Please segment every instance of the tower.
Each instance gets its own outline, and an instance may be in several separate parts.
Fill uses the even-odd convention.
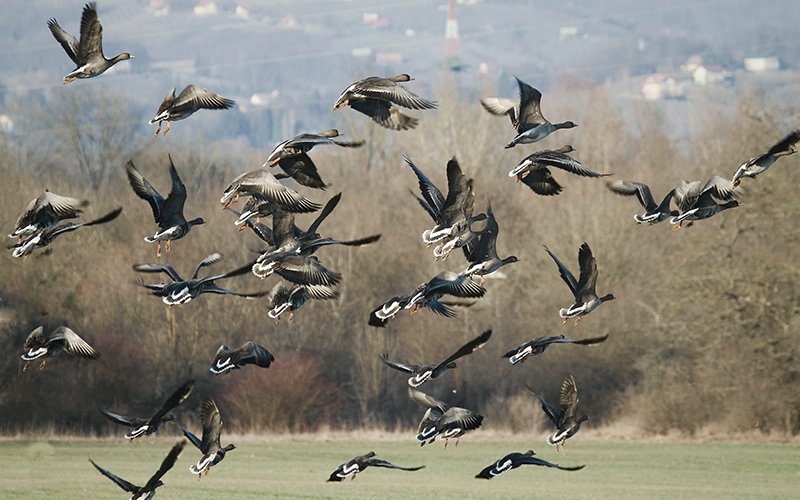
[[[455,58],[459,57],[458,34],[458,26],[455,13],[455,0],[449,0],[448,18],[446,22],[445,35],[446,42],[445,49],[445,58]]]

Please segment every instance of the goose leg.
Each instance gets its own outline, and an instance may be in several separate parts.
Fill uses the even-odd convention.
[[[44,369],[46,362],[46,358],[44,358],[39,368],[40,371]]]
[[[159,120],[157,129],[155,133],[155,137],[157,137],[161,129],[161,120],[160,122]]]
[[[293,322],[294,317],[293,312],[290,311],[289,321],[292,322]]]
[[[167,126],[162,135],[167,135],[165,134],[169,131],[171,122],[169,121],[171,120],[167,120]]]
[[[157,256],[160,257],[162,256],[161,246],[161,242],[162,241],[158,240],[158,245]]]
[[[170,248],[171,238],[168,238],[166,245],[165,251],[168,252],[170,251]]]
[[[30,360],[26,362],[25,366],[24,366],[22,371],[25,372],[28,368],[31,362]]]

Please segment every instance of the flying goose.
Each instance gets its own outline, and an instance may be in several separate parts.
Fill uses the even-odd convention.
[[[439,400],[418,390],[409,387],[408,392],[412,401],[427,409],[419,425],[416,439],[422,447],[427,443],[431,443],[438,437],[445,440],[445,449],[449,439],[455,438],[457,446],[461,436],[467,432],[480,427],[484,418],[483,416],[471,410],[454,406],[450,406]]]
[[[447,166],[448,192],[447,197],[443,196],[441,192],[409,158],[404,155],[405,162],[411,167],[418,179],[422,198],[415,196],[421,205],[429,214],[435,223],[434,229],[425,230],[422,235],[423,242],[427,243],[429,247],[434,243],[441,241],[440,245],[435,249],[434,254],[437,258],[445,258],[455,248],[463,247],[466,254],[475,250],[476,243],[470,246],[477,234],[470,229],[474,222],[487,219],[484,213],[473,217],[474,205],[473,180],[466,178],[455,157],[448,161]]]
[[[454,353],[443,361],[432,365],[412,365],[393,362],[388,360],[388,354],[384,354],[381,358],[384,363],[397,370],[412,374],[408,381],[409,387],[417,387],[429,380],[435,379],[441,377],[448,368],[452,369],[457,367],[455,360],[472,353],[486,344],[491,336],[493,330],[489,329],[474,339],[465,344]]]
[[[483,230],[478,233],[478,241],[477,245],[469,247],[470,251],[467,256],[470,266],[460,275],[471,277],[476,274],[479,274],[481,279],[480,283],[482,287],[485,281],[484,276],[492,273],[498,270],[502,266],[520,261],[517,257],[513,255],[500,260],[496,250],[496,244],[499,228],[493,213],[490,202],[487,208],[486,217],[486,223]]]
[[[278,164],[285,174],[276,176],[277,179],[290,177],[300,184],[309,187],[324,190],[327,186],[321,178],[315,165],[307,153],[316,145],[334,144],[341,147],[354,148],[362,146],[366,141],[340,141],[333,138],[343,135],[334,129],[317,134],[302,134],[279,144],[272,152],[261,168],[272,168]]]
[[[536,453],[532,449],[524,453],[515,452],[507,455],[488,466],[475,476],[477,478],[489,479],[524,465],[534,465],[550,467],[568,471],[575,471],[583,469],[585,465],[573,467],[563,467],[535,457]]]
[[[732,188],[738,187],[743,177],[747,177],[754,178],[768,169],[780,157],[794,154],[798,152],[793,146],[800,141],[800,129],[795,129],[774,145],[766,152],[755,157],[742,164],[737,170],[732,180]]]
[[[313,212],[320,209],[320,205],[309,200],[299,193],[281,184],[279,180],[268,171],[263,169],[244,173],[236,177],[226,188],[220,201],[224,209],[238,200],[240,196],[257,196],[273,203],[286,212],[304,213]]]
[[[95,2],[90,2],[84,6],[82,14],[79,41],[62,29],[55,19],[51,18],[47,23],[50,30],[55,39],[60,43],[72,61],[77,65],[76,69],[64,77],[63,84],[67,84],[78,78],[88,78],[100,75],[118,62],[123,60],[136,58],[127,52],[120,54],[109,60],[104,57],[102,46],[102,27],[99,21]]]
[[[29,202],[25,209],[16,220],[14,230],[8,237],[21,239],[26,236],[46,228],[56,226],[61,220],[77,218],[84,208],[89,205],[89,201],[57,195],[46,189],[42,194]]]
[[[239,369],[244,365],[251,364],[264,368],[268,368],[274,360],[273,354],[262,346],[251,341],[247,341],[240,347],[233,349],[229,349],[226,345],[221,345],[215,354],[210,371],[216,375],[226,372],[230,370]]]
[[[492,97],[480,99],[482,105],[489,113],[500,116],[508,115],[518,134],[505,148],[512,148],[521,143],[525,144],[540,141],[558,129],[575,127],[578,125],[570,121],[553,124],[543,117],[540,106],[542,95],[539,91],[526,83],[515,77],[519,87],[520,100]]]
[[[578,257],[580,269],[580,277],[577,281],[573,274],[555,256],[545,245],[545,249],[557,264],[561,277],[568,286],[573,294],[575,303],[567,308],[562,308],[559,312],[560,317],[566,322],[571,318],[575,318],[576,326],[582,316],[592,311],[604,302],[615,299],[611,293],[599,298],[595,290],[596,282],[598,274],[596,262],[588,245],[585,241],[580,248]]]
[[[60,235],[64,233],[73,231],[81,227],[101,224],[109,222],[115,219],[121,212],[123,208],[120,207],[97,219],[88,222],[76,223],[68,223],[47,227],[38,230],[26,238],[13,245],[10,245],[6,248],[13,249],[12,256],[16,258],[27,257],[37,248],[41,248],[49,245]]]
[[[163,302],[169,306],[185,304],[204,293],[226,294],[250,298],[260,297],[266,295],[268,291],[249,293],[240,293],[221,288],[216,284],[216,280],[238,276],[249,272],[253,264],[248,264],[233,271],[224,274],[214,275],[198,278],[199,271],[204,267],[211,265],[222,259],[221,254],[215,253],[202,260],[196,268],[190,279],[186,280],[182,279],[172,266],[157,263],[139,264],[133,266],[134,271],[146,273],[164,273],[174,281],[157,284],[146,284],[141,281],[136,281],[138,285],[151,290],[153,295],[161,297]]]
[[[376,454],[373,450],[364,455],[356,457],[341,465],[329,476],[328,482],[340,482],[349,477],[354,480],[356,474],[363,471],[370,466],[377,467],[382,467],[402,470],[407,471],[416,471],[425,467],[424,465],[416,467],[407,468],[394,465],[382,459],[373,458]]]
[[[605,336],[589,338],[581,340],[572,340],[567,338],[563,335],[557,336],[545,336],[534,338],[533,340],[526,342],[507,352],[502,357],[508,358],[510,363],[514,364],[525,361],[530,356],[535,356],[541,354],[552,344],[565,343],[569,343],[577,345],[592,345],[603,342],[608,338],[608,334],[604,335]]]
[[[713,176],[701,187],[700,181],[687,182],[683,181],[674,189],[680,214],[670,219],[671,224],[679,224],[672,231],[678,231],[682,226],[684,220],[689,219],[688,227],[692,226],[695,220],[707,219],[724,210],[741,206],[740,202],[732,199],[735,195],[731,182],[719,176]],[[727,202],[722,204],[718,203],[716,198]]]
[[[550,419],[556,427],[556,432],[547,437],[547,443],[555,448],[558,454],[560,445],[562,451],[566,440],[576,434],[579,430],[583,422],[590,418],[586,415],[576,418],[578,398],[577,389],[574,379],[571,375],[568,379],[564,380],[561,389],[559,402],[562,409],[557,410],[536,393],[529,386],[528,389],[535,394],[541,403],[543,411]]]
[[[391,78],[382,78],[374,76],[363,79],[352,84],[345,89],[337,100],[334,106],[333,111],[348,105],[355,110],[368,116],[383,127],[395,130],[406,130],[415,128],[419,120],[400,111],[399,106],[416,110],[436,109],[436,103],[419,97],[397,83],[415,80],[407,74],[402,74]]]
[[[158,242],[157,256],[161,256],[161,242],[166,241],[165,251],[169,252],[171,241],[179,239],[187,235],[193,226],[206,223],[203,219],[198,217],[188,222],[185,218],[183,212],[187,194],[186,189],[178,174],[173,162],[169,156],[172,185],[170,193],[166,199],[158,193],[136,168],[133,162],[129,160],[126,166],[126,171],[129,182],[135,194],[140,198],[148,202],[152,210],[154,219],[160,229],[152,236],[148,236],[143,239],[149,243]]]
[[[269,317],[276,320],[276,323],[280,322],[281,315],[288,310],[289,312],[289,321],[293,322],[294,311],[300,308],[308,299],[325,300],[334,299],[338,297],[338,293],[328,286],[306,284],[308,285],[294,284],[291,289],[286,287],[285,283],[282,281],[275,285],[268,296],[268,300],[272,307],[267,313]]]
[[[599,173],[586,167],[576,160],[566,154],[575,151],[572,146],[568,145],[556,150],[545,150],[534,153],[525,158],[514,168],[508,173],[509,177],[517,177],[517,182],[521,181],[539,195],[548,196],[559,194],[564,188],[552,177],[549,168],[557,168],[578,175],[586,177],[601,177],[613,174]]]
[[[207,89],[197,85],[188,85],[176,98],[175,87],[168,93],[160,105],[154,118],[150,120],[149,124],[159,123],[155,134],[156,138],[161,130],[161,121],[167,121],[167,126],[163,133],[164,136],[169,130],[171,122],[186,119],[200,109],[212,109],[217,110],[228,109],[235,105],[235,101],[221,96]]]
[[[174,420],[174,416],[168,413],[173,409],[186,400],[193,390],[195,383],[192,378],[180,386],[177,390],[173,392],[158,411],[151,418],[143,418],[116,414],[100,408],[100,412],[110,420],[115,423],[133,428],[124,437],[130,440],[157,432],[166,422]]]
[[[165,484],[160,480],[174,465],[186,442],[182,440],[174,446],[162,462],[159,468],[151,477],[144,486],[137,486],[119,477],[97,465],[94,461],[89,459],[93,466],[102,474],[110,479],[122,489],[132,494],[129,500],[149,500],[153,498],[156,488]]]
[[[78,357],[95,360],[99,358],[100,354],[72,330],[62,325],[45,337],[43,333],[43,327],[39,326],[28,335],[24,345],[25,353],[21,356],[26,362],[22,372],[26,371],[32,360],[43,357],[40,370],[44,368],[47,358],[54,356],[63,351]]]
[[[675,196],[676,187],[669,191],[660,204],[657,204],[651,193],[649,186],[643,183],[621,180],[607,182],[607,186],[612,192],[626,196],[635,196],[646,212],[641,215],[635,213],[634,218],[637,224],[646,223],[650,226],[663,221],[680,214],[677,210],[671,210],[670,205]]]
[[[220,442],[220,437],[223,424],[218,408],[212,399],[206,399],[201,404],[200,414],[201,424],[203,428],[202,440],[186,429],[182,428],[184,435],[203,453],[203,457],[195,464],[191,465],[189,469],[193,474],[197,474],[199,482],[203,472],[208,474],[210,467],[216,465],[224,459],[227,453],[236,448],[235,444],[229,444],[222,448]]]

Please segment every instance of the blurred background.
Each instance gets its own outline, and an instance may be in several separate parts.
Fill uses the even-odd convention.
[[[669,225],[635,226],[638,202],[608,192],[604,180],[553,173],[566,190],[557,197],[540,197],[506,175],[528,153],[572,144],[578,161],[613,178],[648,183],[657,199],[680,182],[732,176],[739,164],[766,150],[799,124],[800,13],[782,1],[637,2],[620,0],[549,3],[525,1],[443,2],[289,1],[155,1],[98,3],[106,58],[125,51],[137,56],[96,78],[61,85],[74,66],[45,25],[50,17],[78,37],[82,2],[10,2],[0,23],[0,228],[8,235],[24,206],[43,191],[92,200],[84,220],[123,206],[122,216],[111,224],[70,233],[24,260],[0,256],[0,338],[7,351],[0,359],[0,433],[12,434],[48,431],[94,435],[117,433],[96,409],[146,416],[187,378],[195,376],[198,388],[177,414],[191,420],[202,397],[214,396],[228,425],[239,432],[415,427],[423,412],[406,397],[406,377],[379,361],[384,352],[394,361],[426,364],[439,361],[489,327],[495,331],[490,343],[424,389],[451,404],[460,403],[487,416],[484,428],[522,432],[546,428],[545,417],[525,383],[555,404],[562,380],[574,375],[588,427],[618,429],[619,433],[739,436],[752,432],[791,437],[800,431],[798,277],[798,155],[780,160],[769,172],[737,189],[742,206],[673,234]],[[133,263],[170,263],[185,277],[205,256],[218,251],[226,257],[209,272],[226,272],[254,259],[263,245],[250,231],[239,233],[217,201],[233,176],[258,168],[278,142],[303,132],[316,133],[333,127],[368,144],[359,149],[319,148],[310,153],[330,187],[325,191],[297,188],[318,204],[341,191],[343,200],[322,227],[323,236],[347,239],[382,233],[380,242],[360,248],[325,248],[318,254],[325,265],[345,275],[336,301],[306,303],[292,323],[269,320],[267,302],[209,295],[170,311],[135,282],[159,280],[132,272]],[[369,310],[446,270],[461,272],[467,265],[459,253],[437,263],[419,237],[432,222],[409,193],[418,183],[401,158],[404,153],[446,192],[445,164],[454,155],[475,183],[476,211],[491,203],[500,228],[498,253],[518,256],[522,262],[503,268],[504,279],[487,279],[487,295],[449,320],[422,312],[397,316],[383,331],[367,326]],[[402,73],[415,77],[405,88],[439,103],[439,110],[421,112],[418,129],[391,133],[350,109],[330,111],[340,92],[359,78]],[[142,238],[156,230],[149,207],[132,193],[123,169],[130,158],[159,192],[169,193],[169,153],[189,192],[185,216],[207,220],[160,259]],[[541,91],[545,118],[579,123],[536,144],[502,149],[515,134],[507,119],[488,115],[477,101],[484,96],[518,97],[515,75]],[[577,275],[577,250],[583,241],[590,244],[599,265],[598,293],[617,296],[575,326],[562,324],[557,312],[573,300],[543,248],[545,244]],[[42,371],[21,372],[23,339],[40,324],[49,332],[64,323],[103,354],[97,363],[60,355]],[[234,110],[199,112],[156,139],[148,122],[169,90],[197,83],[237,102]],[[275,353],[275,365],[214,378],[207,370],[220,343],[234,348],[250,339]],[[611,338],[597,347],[559,346],[513,368],[501,354],[536,336],[564,334],[575,339],[607,334]],[[236,291],[266,290],[276,282],[249,275],[221,283]],[[300,228],[311,224],[314,214],[296,217]]]

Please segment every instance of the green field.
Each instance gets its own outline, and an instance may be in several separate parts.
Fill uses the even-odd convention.
[[[628,443],[569,442],[564,453],[558,455],[546,444],[517,443],[510,441],[470,441],[469,436],[456,447],[451,443],[445,451],[439,443],[421,448],[415,442],[334,440],[280,440],[272,443],[258,439],[245,440],[200,482],[187,469],[201,454],[189,444],[172,470],[163,478],[165,485],[158,489],[156,499],[328,498],[333,499],[477,499],[670,499],[742,499],[749,498],[796,499],[800,496],[800,446],[768,444]],[[178,438],[144,438],[132,443],[121,440],[0,441],[0,499],[127,499],[126,493],[96,471],[87,460],[90,456],[102,467],[138,485],[144,484]],[[585,470],[570,472],[527,465],[489,481],[473,478],[483,467],[511,451],[523,452],[532,446],[542,458],[565,465],[587,464]],[[373,449],[379,457],[402,466],[428,466],[416,473],[379,468],[369,469],[352,481],[326,483],[327,477],[340,463]]]

